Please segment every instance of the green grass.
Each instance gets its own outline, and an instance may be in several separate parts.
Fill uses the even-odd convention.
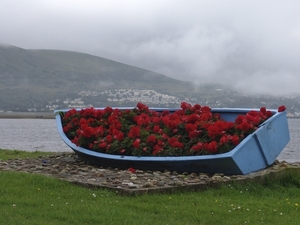
[[[170,194],[152,194],[137,196],[122,196],[112,191],[90,189],[81,187],[53,178],[41,175],[16,172],[0,171],[0,224],[20,225],[25,224],[36,225],[45,224],[127,224],[133,225],[148,224],[164,225],[169,224],[242,224],[299,224],[300,218],[300,175],[294,171],[291,171],[281,178],[266,180],[264,184],[256,183],[222,185],[219,189],[211,189],[199,192],[177,192]]]
[[[37,151],[31,152],[19,150],[10,150],[0,149],[0,159],[4,160],[11,159],[20,159],[31,158],[35,158],[41,156],[46,156],[56,154],[53,152],[43,152]]]

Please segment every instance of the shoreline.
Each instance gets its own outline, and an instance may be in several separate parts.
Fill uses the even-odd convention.
[[[55,119],[54,112],[0,112],[0,119]]]

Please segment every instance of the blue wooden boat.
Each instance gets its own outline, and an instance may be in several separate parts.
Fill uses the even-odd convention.
[[[217,173],[221,173],[230,175],[237,174],[246,174],[263,169],[273,164],[290,139],[288,126],[286,112],[279,112],[276,110],[270,110],[273,115],[263,123],[259,127],[256,131],[248,136],[237,146],[229,152],[220,154],[212,155],[162,157],[150,156],[144,156],[140,157],[134,156],[114,155],[97,152],[77,146],[69,140],[63,131],[60,112],[65,112],[69,110],[55,110],[55,114],[58,131],[63,140],[81,159],[95,165],[126,169],[131,168],[147,170],[187,172],[206,173],[212,174]],[[259,109],[231,108],[215,108],[211,110],[214,113],[219,113],[224,120],[229,121],[234,121],[237,116],[245,114],[251,110],[259,111]],[[178,109],[152,108],[152,110],[161,111],[165,110],[174,111]]]

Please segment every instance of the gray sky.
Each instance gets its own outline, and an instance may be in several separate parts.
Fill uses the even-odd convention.
[[[261,94],[265,93],[283,95],[300,91],[300,0],[294,0],[121,0],[0,0],[0,43],[13,45],[27,49],[56,49],[82,52],[111,59],[116,61],[161,73],[177,79],[191,81],[196,84],[211,83],[227,84],[235,88],[252,93]]]

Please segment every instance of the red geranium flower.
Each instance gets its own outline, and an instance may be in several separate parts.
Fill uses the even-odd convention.
[[[144,104],[140,102],[137,104],[137,108],[140,110],[148,111],[148,106],[144,105]]]
[[[107,147],[107,143],[106,142],[102,142],[100,143],[99,144],[99,148],[106,148]]]
[[[140,127],[136,126],[132,127],[128,133],[128,137],[132,138],[136,138],[139,137],[140,133]]]
[[[212,153],[216,153],[218,149],[217,142],[215,141],[211,141],[213,142],[207,143],[205,144],[205,148],[206,148],[208,152]]]
[[[283,104],[282,106],[278,107],[278,112],[282,112],[286,110],[286,108]]]
[[[130,171],[132,173],[136,173],[136,170],[134,168],[130,167],[129,169],[128,167],[128,171]]]
[[[116,137],[117,140],[119,141],[123,141],[125,136],[124,137],[124,133],[123,132],[119,132]]]
[[[134,148],[139,148],[141,140],[140,139],[136,139],[132,144]]]
[[[177,138],[173,137],[171,138],[169,138],[168,143],[169,143],[171,147],[176,148],[182,148],[183,146],[184,145],[180,142],[179,142]]]
[[[258,111],[251,111],[244,115],[238,115],[234,122],[229,122],[222,119],[219,114],[211,112],[211,109],[207,106],[193,105],[183,102],[180,109],[173,112],[168,111],[158,112],[150,110],[147,106],[141,103],[137,103],[137,108],[124,110],[114,109],[107,107],[104,109],[97,109],[91,108],[78,111],[74,109],[67,111],[62,118],[63,131],[70,140],[76,145],[96,151],[111,154],[116,154],[142,156],[149,155],[168,156],[214,154],[226,152],[231,150],[237,145],[249,134],[257,129],[259,125],[267,119],[272,116],[272,112],[263,107]],[[285,106],[280,106],[278,109],[279,113],[285,110]]]
[[[111,143],[113,140],[113,136],[109,134],[110,135],[107,135],[105,139],[106,139],[107,143]]]
[[[197,125],[195,124],[187,123],[185,126],[186,131],[188,132],[195,131],[197,129]]]
[[[242,130],[243,132],[247,132],[251,129],[253,128],[251,124],[245,120],[243,120],[241,124],[240,122],[240,124],[236,126],[236,128]]]
[[[192,107],[190,103],[182,102],[181,104],[181,108],[184,110],[191,109]]]
[[[202,150],[203,146],[204,145],[200,142],[199,142],[195,145],[191,147],[193,148],[190,148],[194,151],[198,151]]]
[[[147,139],[147,143],[154,143],[152,144],[156,143],[156,139],[157,140],[155,135],[149,135]]]

